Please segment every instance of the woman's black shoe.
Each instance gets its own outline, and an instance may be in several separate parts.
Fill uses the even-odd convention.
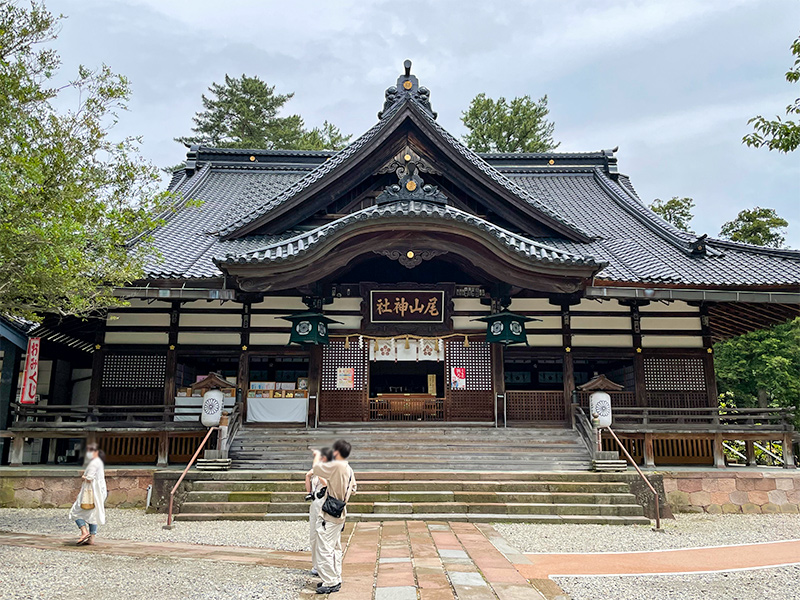
[[[341,583],[330,587],[319,586],[316,591],[317,594],[323,594],[334,593],[340,591],[341,587]]]

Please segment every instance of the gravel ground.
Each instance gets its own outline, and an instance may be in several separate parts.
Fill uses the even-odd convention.
[[[660,600],[796,600],[800,597],[800,566],[793,566],[724,573],[671,576],[556,578],[556,582],[575,600],[592,600],[618,598]]]
[[[586,552],[619,552],[653,550],[765,542],[800,538],[800,515],[787,514],[725,515],[691,514],[678,514],[676,520],[662,520],[663,532],[655,532],[648,526],[585,525],[517,524],[495,523],[494,527],[519,551],[533,553]]]
[[[141,509],[106,509],[107,523],[99,528],[99,536],[111,539],[123,539],[137,541],[168,542],[179,542],[209,545],[222,545],[267,548],[288,551],[309,551],[308,521],[237,521],[175,522],[175,528],[169,531],[162,529],[167,517],[161,514],[146,514]],[[62,535],[77,534],[78,530],[74,523],[68,520],[68,509],[0,509],[0,531]]]
[[[269,567],[228,564],[223,565],[208,561],[159,558],[139,558],[96,555],[89,556],[79,553],[0,546],[0,580],[3,600],[31,600],[35,599],[82,600],[154,599],[163,600],[233,600],[244,599],[295,600],[305,583],[305,576],[294,571]]]

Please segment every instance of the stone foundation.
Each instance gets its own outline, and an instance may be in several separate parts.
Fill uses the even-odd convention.
[[[730,468],[724,471],[662,472],[664,489],[670,505],[675,512],[740,513],[800,513],[800,472],[787,470],[770,472],[756,471],[736,471]]]
[[[30,468],[26,469],[4,468],[0,470],[0,507],[9,508],[68,508],[74,503],[81,486],[82,469],[68,468]],[[147,487],[153,483],[153,474],[156,469],[106,469],[105,473],[108,490],[108,497],[104,506],[125,508],[144,507],[146,502]]]

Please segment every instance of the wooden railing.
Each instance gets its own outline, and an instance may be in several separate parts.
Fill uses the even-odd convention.
[[[589,452],[592,459],[594,459],[602,448],[598,446],[598,437],[589,417],[582,407],[576,404],[572,404],[572,421],[573,429],[578,432]]]
[[[12,408],[13,419],[10,429],[41,428],[68,428],[83,424],[91,424],[103,427],[148,428],[156,429],[160,421],[167,421],[171,428],[197,429],[202,411],[200,407],[194,408],[178,407],[161,405],[151,406],[102,405],[90,406],[55,405],[32,405],[13,403]],[[197,420],[173,421],[176,415],[183,417],[197,417]]]
[[[393,397],[371,398],[369,402],[370,421],[444,421],[444,399],[431,397]]]
[[[636,396],[635,392],[629,391],[607,391],[611,398],[611,404],[614,409],[618,407],[636,407]],[[589,405],[589,398],[593,392],[589,391],[575,390],[575,398],[580,406],[586,409]]]
[[[739,431],[754,433],[759,431],[782,432],[794,431],[793,423],[794,409],[788,408],[699,408],[614,407],[612,424],[617,431],[682,431],[686,430],[701,431],[712,433],[720,431]]]
[[[661,529],[660,501],[658,493],[648,478],[644,474],[623,444],[611,428],[607,426],[606,430],[612,437],[628,462],[632,465],[645,484],[654,496],[655,512],[655,527],[657,531]]]

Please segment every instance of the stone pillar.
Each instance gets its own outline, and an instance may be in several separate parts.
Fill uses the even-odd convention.
[[[723,435],[719,433],[714,434],[713,447],[714,466],[717,468],[726,468],[723,441]]]
[[[653,434],[646,433],[644,434],[643,451],[643,465],[647,468],[655,468],[655,462],[654,441]]]
[[[158,436],[158,449],[157,462],[156,466],[160,468],[164,468],[168,466],[169,443],[168,434],[167,432],[160,432]]]
[[[24,449],[24,437],[21,435],[16,435],[12,438],[9,459],[9,466],[16,467],[22,466]]]

